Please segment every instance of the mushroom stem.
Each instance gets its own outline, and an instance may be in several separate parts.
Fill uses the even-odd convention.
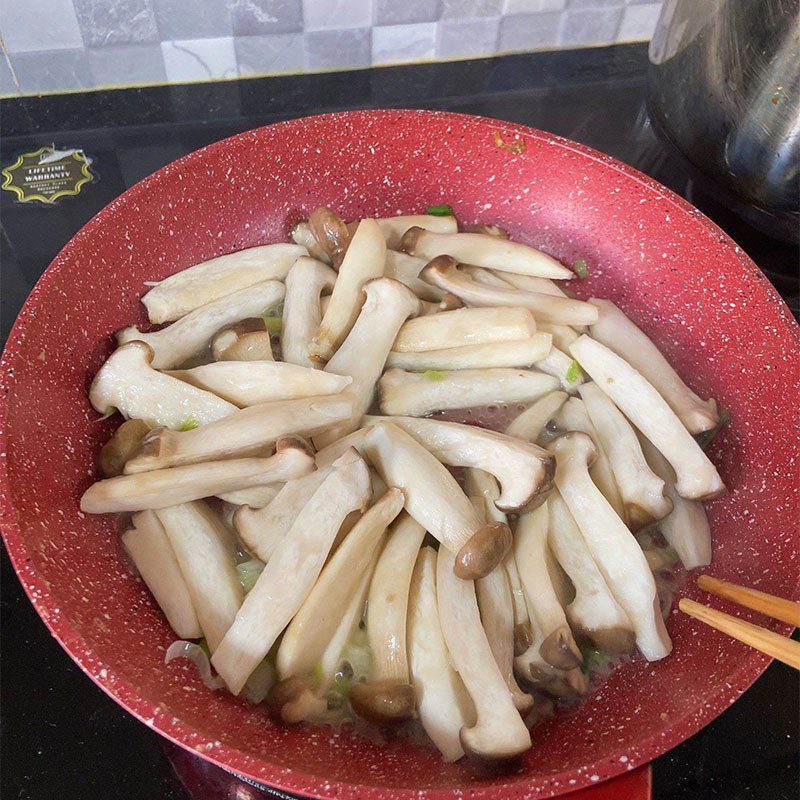
[[[423,547],[418,554],[410,586],[407,628],[409,665],[420,719],[424,729],[441,753],[446,762],[455,761],[465,755],[459,737],[460,729],[474,725],[475,714],[471,699],[459,675],[452,667],[440,621],[436,593],[436,552],[430,547]]]
[[[143,341],[152,348],[154,355],[152,365],[154,369],[175,369],[191,357],[205,350],[210,344],[215,333],[225,327],[245,319],[262,315],[267,310],[278,304],[283,298],[285,290],[283,283],[276,281],[265,281],[234,292],[211,302],[196,309],[167,327],[153,333],[142,333],[134,325],[117,332],[117,342],[121,345],[133,340]]]
[[[527,309],[517,308],[464,308],[429,316],[423,316],[408,321],[401,327],[393,346],[396,352],[420,352],[475,345],[524,340],[529,339],[536,331],[535,321]]]
[[[458,225],[455,217],[451,215],[445,216],[437,216],[425,214],[419,215],[403,215],[392,217],[377,218],[375,219],[385,238],[387,247],[392,250],[397,250],[404,234],[412,227],[418,227],[438,233],[457,233]],[[354,230],[357,223],[348,223],[348,229]]]
[[[516,417],[509,425],[506,430],[506,435],[529,442],[536,443],[548,423],[554,419],[569,396],[564,391],[554,391],[542,397],[531,406]]]
[[[373,660],[373,669],[370,682],[353,684],[349,697],[354,710],[362,717],[380,724],[394,724],[413,717],[415,706],[415,696],[410,680],[406,642],[406,624],[410,583],[417,556],[426,530],[407,514],[403,514],[393,524],[373,574],[367,604],[367,636]]]
[[[363,573],[384,536],[388,526],[403,508],[404,497],[400,490],[392,489],[380,498],[358,521],[329,560],[304,602],[284,633],[278,650],[276,664],[280,679],[312,673],[341,620],[342,613],[357,588]]]
[[[572,327],[564,325],[558,325],[546,323],[542,323],[537,327],[540,331],[548,333],[552,336],[552,340],[555,347],[565,353],[569,352],[569,346],[581,335]]]
[[[573,358],[554,346],[544,358],[537,361],[534,366],[538,370],[558,379],[562,389],[570,394],[574,394],[584,382],[584,377]]]
[[[537,321],[568,325],[585,325],[598,321],[598,310],[592,304],[582,301],[543,293],[529,292],[509,286],[503,287],[474,280],[470,275],[459,270],[454,259],[449,256],[439,256],[431,261],[420,273],[421,278],[445,291],[456,295],[467,305],[475,307],[520,307],[529,309]]]
[[[412,292],[399,282],[384,277],[366,283],[363,289],[365,300],[357,319],[345,340],[325,367],[325,372],[348,376],[352,380],[347,392],[354,397],[353,415],[346,421],[332,427],[315,437],[315,445],[321,448],[358,428],[362,417],[372,403],[376,384],[382,373],[386,359],[396,335],[404,321],[411,315],[419,312],[419,302]]]
[[[193,639],[201,637],[202,633],[186,582],[163,527],[153,511],[145,511],[133,516],[134,528],[122,534],[122,542],[140,575],[166,617],[170,626],[180,639]]]
[[[264,507],[273,501],[284,484],[278,483],[273,483],[217,494],[218,498],[232,505],[247,506],[254,509],[259,509]]]
[[[364,424],[369,425],[382,421],[389,422],[410,434],[442,463],[452,466],[471,467],[494,475],[500,483],[502,490],[494,502],[500,511],[516,513],[542,502],[552,487],[552,480],[555,464],[551,454],[536,445],[514,439],[501,433],[472,426],[432,419],[418,419],[410,417],[365,417]]]
[[[626,519],[632,531],[636,532],[649,524],[666,516],[672,510],[672,503],[665,495],[665,482],[654,473],[648,465],[634,430],[619,410],[594,382],[581,387],[580,394],[599,439],[600,445],[607,456],[626,511]]]
[[[547,538],[549,519],[548,508],[546,504],[530,512],[521,515],[517,523],[514,539],[514,552],[523,588],[541,633],[543,641],[540,646],[540,652],[545,661],[553,666],[565,671],[582,666],[582,656],[572,634],[563,609],[553,586],[547,563]]]
[[[331,395],[265,403],[240,410],[223,419],[200,428],[181,432],[155,429],[146,436],[139,451],[126,465],[126,473],[130,474],[168,467],[235,457],[261,452],[282,437],[289,435],[313,435],[352,415],[353,399],[344,393],[339,395]]]
[[[460,732],[460,741],[465,752],[485,758],[509,758],[520,754],[531,747],[530,735],[514,704],[512,695],[495,659],[481,621],[474,585],[471,581],[459,579],[454,572],[457,557],[448,549],[442,546],[437,553],[437,599],[441,626],[451,659],[473,701],[476,713],[476,723],[471,727],[463,727]]]
[[[235,362],[274,361],[270,333],[266,330],[264,320],[244,320],[232,326],[220,330],[213,338],[211,344],[211,350],[214,360],[218,362],[231,361]]]
[[[441,371],[432,375],[424,373],[412,373],[397,369],[389,369],[378,382],[378,393],[381,412],[388,415],[422,416],[434,411],[458,408],[466,408],[491,404],[524,403],[532,402],[558,387],[558,381],[553,377],[532,371],[504,369]]]
[[[459,262],[506,272],[506,271],[548,278],[569,279],[574,277],[573,273],[549,255],[520,243],[485,234],[469,233],[439,234],[418,228],[410,228],[400,242],[400,250],[430,261],[440,255],[449,255]]]
[[[202,463],[135,474],[127,474],[99,481],[88,488],[81,498],[81,510],[87,513],[103,513],[158,509],[227,492],[295,478],[311,472],[315,467],[314,457],[305,444],[298,440],[280,439],[275,456],[268,458],[246,458]]]
[[[635,630],[637,647],[648,660],[657,660],[669,654],[672,646],[661,615],[656,587],[645,557],[637,541],[594,484],[587,469],[597,450],[589,436],[580,432],[571,432],[557,438],[548,447],[556,454],[557,464],[555,480],[562,497],[580,530],[591,554],[619,605],[625,610]]]
[[[327,362],[344,340],[355,323],[364,300],[362,288],[369,279],[383,276],[386,257],[386,244],[375,220],[366,219],[361,222],[349,245],[339,270],[339,274],[334,286],[330,303],[314,336],[309,347],[310,355]]]
[[[327,251],[322,247],[316,239],[307,221],[300,221],[291,230],[290,235],[293,241],[306,249],[308,255],[326,265],[330,264],[330,257]]]
[[[150,323],[158,324],[176,320],[205,305],[217,301],[238,291],[266,281],[280,281],[284,279],[293,263],[300,257],[306,255],[306,248],[295,245],[279,243],[254,247],[220,256],[179,271],[163,280],[144,295],[141,302],[146,306]]]
[[[331,291],[336,281],[336,272],[313,258],[299,258],[289,272],[285,280],[286,294],[282,319],[281,338],[281,353],[284,361],[310,368],[318,366],[309,356],[309,346],[320,324],[322,316],[320,298],[322,291]]]
[[[715,467],[661,395],[638,371],[607,347],[583,334],[571,347],[571,353],[595,381],[597,385],[666,458],[677,474],[676,489],[681,496],[690,499],[710,499],[725,493],[725,487]]]
[[[199,623],[210,650],[214,652],[233,621],[242,602],[243,591],[236,572],[233,545],[230,534],[219,517],[201,500],[160,509],[156,514],[163,527],[188,588]]]
[[[720,422],[717,406],[713,399],[703,400],[688,387],[651,340],[611,301],[594,298],[590,301],[600,310],[600,318],[591,328],[591,336],[626,361],[650,383],[669,405],[691,434],[697,434],[714,428]]]
[[[319,576],[337,531],[347,514],[357,509],[363,509],[369,501],[370,487],[368,470],[365,462],[352,450],[337,461],[332,471],[303,508],[285,537],[277,546],[252,590],[250,591],[212,659],[212,663],[233,694],[238,694],[252,671],[265,656],[279,635],[302,605]]]
[[[567,297],[567,293],[556,283],[552,279],[522,274],[516,272],[493,270],[494,274],[498,275],[506,283],[516,288],[526,291],[562,297]]]
[[[391,249],[387,251],[385,269],[385,276],[397,280],[405,285],[414,292],[416,296],[425,301],[440,302],[444,297],[446,293],[442,290],[422,280],[419,276],[421,270],[425,267],[427,262],[423,259],[417,258]]]
[[[211,392],[192,386],[152,368],[153,352],[150,346],[140,341],[131,341],[114,351],[95,376],[89,391],[89,399],[93,407],[101,414],[108,414],[114,407],[127,417],[140,419],[151,426],[162,426],[177,428],[191,420],[198,425],[204,425],[227,416],[237,410],[236,406]]]
[[[138,449],[144,437],[150,430],[150,426],[141,419],[129,419],[122,423],[110,439],[101,449],[99,457],[100,472],[106,477],[113,477],[123,474],[125,464]]]
[[[565,613],[571,628],[579,640],[588,641],[600,651],[614,654],[631,652],[635,646],[635,635],[629,617],[613,597],[560,493],[556,489],[548,499],[549,517],[548,535],[547,539],[550,549],[571,580],[575,589],[575,598],[566,606]]]
[[[386,362],[387,367],[420,372],[430,370],[440,371],[449,370],[495,368],[519,368],[530,367],[550,353],[552,340],[548,334],[536,333],[527,338],[516,341],[451,347],[443,349],[420,352],[390,352]]]
[[[353,383],[350,377],[309,368],[292,363],[269,361],[220,361],[185,370],[172,372],[171,375],[201,389],[205,389],[240,407],[245,407],[270,402],[341,393]]]

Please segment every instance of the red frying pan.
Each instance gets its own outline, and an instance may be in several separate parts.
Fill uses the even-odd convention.
[[[418,211],[433,203],[449,203],[463,222],[497,222],[520,240],[534,244],[570,263],[579,256],[589,264],[590,277],[574,288],[582,297],[595,292],[614,299],[656,340],[684,376],[730,411],[732,422],[711,448],[730,493],[709,505],[715,543],[713,575],[785,597],[799,597],[795,522],[798,516],[797,454],[800,347],[797,327],[774,290],[740,249],[697,210],[646,177],[595,151],[532,129],[480,118],[416,111],[378,111],[335,114],[292,121],[246,133],[192,154],[139,183],[102,211],[65,247],[35,287],[12,331],[4,356],[0,479],[2,532],[21,581],[44,621],[77,663],[110,696],[152,728],[200,756],[253,780],[310,796],[350,798],[543,798],[589,786],[642,765],[694,733],[732,703],[767,666],[768,659],[674,611],[668,622],[675,652],[661,663],[632,662],[617,671],[584,704],[533,729],[533,748],[512,772],[477,772],[464,764],[443,765],[437,753],[402,740],[383,746],[325,729],[274,727],[259,708],[205,689],[188,664],[163,665],[164,650],[174,637],[143,587],[123,566],[113,519],[81,515],[77,500],[94,477],[94,460],[113,423],[99,421],[86,400],[87,384],[111,348],[111,333],[127,324],[144,321],[139,300],[145,280],[157,280],[194,263],[239,248],[285,239],[292,224],[320,203],[340,209],[344,218]],[[700,597],[690,579],[679,594]],[[734,614],[765,621],[737,608]]]

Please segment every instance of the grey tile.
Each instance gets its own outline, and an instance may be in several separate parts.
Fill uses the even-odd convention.
[[[83,47],[83,41],[75,12],[71,0],[8,0],[3,3],[0,19],[0,30],[6,50],[10,53],[20,53],[79,48]]]
[[[303,26],[306,31],[337,29],[358,29],[370,26],[372,22],[372,0],[303,0]]]
[[[433,59],[435,53],[437,30],[437,24],[432,22],[385,26],[376,26],[372,28],[372,64],[394,64]]]
[[[211,38],[231,35],[232,31],[231,13],[227,0],[153,0],[158,29],[162,40],[176,40],[202,38]]]
[[[302,72],[305,66],[304,41],[302,32],[261,36],[237,36],[234,41],[239,75],[264,75]]]
[[[625,5],[626,0],[569,0],[569,4],[570,8],[590,8],[594,9],[599,8],[618,8]]]
[[[504,0],[502,10],[503,15],[514,15],[539,13],[562,10],[566,7],[568,0]]]
[[[158,41],[158,32],[151,0],[73,0],[84,42],[89,47],[100,47],[111,44]]]
[[[499,16],[501,12],[502,0],[443,0],[441,14],[441,19],[458,19]]]
[[[371,28],[363,28],[352,30],[329,30],[309,32],[305,33],[306,67],[312,70],[339,69],[368,66],[371,62]]]
[[[94,78],[94,85],[98,87],[115,87],[144,84],[161,83],[166,82],[166,72],[160,44],[130,44],[98,48],[92,48],[87,51],[88,59]]]
[[[231,9],[233,21],[233,31],[235,35],[249,35],[294,32],[303,30],[303,17],[302,0],[232,0]]]
[[[639,41],[648,40],[652,37],[661,9],[661,3],[652,3],[632,5],[624,9],[621,22],[616,37],[616,41]]]
[[[505,17],[501,20],[498,52],[533,51],[555,47],[559,31],[559,27],[562,15],[556,11],[542,14],[518,15]]]
[[[23,53],[11,55],[11,62],[23,93],[49,93],[59,91],[93,88],[93,76],[85,49],[71,49],[54,51],[43,53]]]
[[[438,26],[437,50],[436,57],[447,58],[472,57],[493,55],[496,51],[500,18],[483,18],[468,20],[442,20]]]
[[[237,75],[236,58],[232,37],[222,37],[162,42],[161,46],[167,77],[170,82],[184,82],[203,81],[211,79],[232,78]]]
[[[11,96],[19,94],[19,90],[16,84],[10,67],[5,57],[0,56],[0,96]]]
[[[599,9],[570,9],[565,13],[561,15],[561,23],[558,38],[558,44],[566,46],[603,44],[613,42],[622,16],[622,9]]]
[[[420,22],[431,22],[439,19],[441,7],[441,0],[387,0],[374,0],[374,21],[376,25],[389,25]]]

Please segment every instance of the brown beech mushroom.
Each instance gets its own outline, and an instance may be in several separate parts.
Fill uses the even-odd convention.
[[[554,281],[548,278],[534,276],[507,271],[492,270],[494,274],[498,275],[503,281],[512,286],[521,290],[563,297],[567,297],[566,292]]]
[[[263,319],[247,319],[221,330],[213,337],[211,344],[211,350],[213,358],[217,362],[231,361],[236,362],[274,361],[271,338]]]
[[[152,348],[154,355],[152,365],[154,369],[175,369],[191,357],[205,350],[210,344],[213,337],[219,330],[242,320],[261,315],[282,301],[285,291],[283,283],[276,281],[265,281],[234,292],[198,308],[167,327],[153,333],[142,333],[134,325],[116,333],[119,345],[135,340],[143,341]]]
[[[297,244],[305,248],[309,256],[327,265],[330,264],[330,257],[325,249],[319,244],[312,231],[308,221],[300,221],[291,230],[290,235],[293,241]]]
[[[598,315],[596,307],[586,302],[544,293],[527,292],[516,288],[499,286],[476,280],[468,274],[458,269],[455,258],[445,255],[433,259],[420,273],[421,278],[445,291],[457,295],[467,306],[480,307],[520,307],[529,309],[537,321],[568,325],[586,325],[597,321]]]
[[[436,580],[438,608],[441,626],[452,661],[473,701],[476,714],[475,724],[460,730],[460,741],[466,753],[484,758],[505,759],[518,755],[530,748],[531,742],[529,732],[516,708],[505,678],[498,667],[482,624],[473,582],[459,578],[455,573],[457,557],[443,545],[438,551]]]
[[[99,481],[88,488],[81,498],[81,510],[88,513],[105,513],[157,509],[248,487],[289,480],[307,474],[314,469],[314,457],[302,440],[286,438],[278,441],[276,454],[269,458],[245,458],[201,463],[134,474],[127,474]]]
[[[406,625],[409,589],[413,570],[426,530],[407,514],[403,514],[393,524],[377,563],[370,586],[367,604],[367,635],[373,662],[372,674],[368,682],[355,684],[350,688],[349,699],[354,711],[363,718],[379,724],[394,724],[413,717],[415,708],[415,693],[410,681],[406,640]],[[399,490],[391,490],[399,493],[401,508],[403,496]]]
[[[332,471],[306,504],[285,536],[277,546],[252,590],[248,593],[241,608],[212,659],[212,664],[234,694],[239,694],[247,679],[303,604],[318,578],[337,532],[344,518],[352,511],[366,508],[371,492],[367,465],[355,451],[350,451],[336,462]]]
[[[102,474],[108,478],[123,474],[125,464],[138,449],[144,437],[150,430],[150,426],[141,419],[130,419],[122,423],[110,439],[101,449],[99,457],[99,463]]]
[[[433,419],[420,419],[409,417],[366,417],[364,421],[367,426],[382,421],[389,422],[410,434],[442,463],[458,467],[472,467],[493,474],[500,484],[501,492],[494,502],[500,511],[516,513],[543,502],[551,488],[555,465],[553,456],[538,446],[493,431],[462,424]]]
[[[498,270],[556,279],[569,279],[574,277],[573,273],[549,255],[520,243],[485,234],[473,233],[440,234],[417,228],[410,228],[403,237],[399,249],[412,255],[430,260],[442,255],[449,255],[459,262]]]
[[[645,557],[637,541],[592,481],[588,469],[596,453],[596,449],[589,435],[579,432],[570,432],[554,440],[548,447],[557,458],[556,483],[560,492],[612,594],[627,614],[634,628],[637,647],[648,660],[658,660],[669,654],[672,646],[662,618],[656,586]]]
[[[546,323],[542,323],[538,325],[539,330],[550,334],[554,345],[556,347],[566,354],[569,350],[570,345],[581,335],[572,327],[564,325],[558,325]]]
[[[191,420],[197,425],[204,425],[227,416],[237,410],[235,405],[211,392],[192,386],[152,368],[153,352],[150,346],[140,341],[131,341],[114,351],[95,376],[89,391],[89,399],[93,407],[101,414],[109,414],[114,407],[127,417],[139,419],[150,426],[165,426],[169,428],[178,428]]]
[[[427,261],[399,252],[391,250],[387,250],[384,276],[400,281],[415,293],[417,297],[424,301],[439,302],[445,297],[446,292],[422,280],[419,276],[420,272],[426,265]]]
[[[319,366],[310,358],[308,349],[322,318],[320,296],[323,291],[331,292],[336,280],[336,272],[313,258],[299,258],[290,270],[285,280],[286,294],[282,318],[281,339],[281,353],[284,361],[307,367]]]
[[[715,467],[657,389],[633,367],[609,348],[585,335],[571,345],[570,351],[601,390],[605,393],[636,428],[642,432],[665,457],[677,474],[676,488],[679,494],[688,499],[710,499],[725,493],[725,487]]]
[[[349,245],[340,267],[328,307],[309,346],[310,356],[324,362],[328,361],[347,336],[355,323],[364,301],[362,288],[369,279],[383,277],[386,257],[386,244],[375,220],[366,219],[361,222]]]
[[[293,263],[300,257],[307,254],[305,248],[293,244],[278,243],[253,247],[214,258],[183,270],[168,277],[149,290],[142,298],[151,323],[161,323],[174,321],[199,308],[238,291],[266,281],[280,281],[284,279]]]
[[[339,395],[331,395],[265,403],[240,410],[223,419],[200,428],[181,432],[155,429],[146,436],[139,451],[125,466],[128,474],[219,459],[232,458],[261,452],[280,438],[289,435],[312,435],[353,415],[353,399],[344,393]]]
[[[459,229],[456,219],[453,215],[441,216],[425,214],[417,215],[402,215],[375,219],[385,238],[387,247],[392,250],[397,250],[404,234],[412,227],[418,227],[438,233],[455,233]],[[357,223],[349,223],[348,228],[352,233],[356,229]]]
[[[302,677],[292,676],[275,683],[270,689],[267,695],[266,702],[268,712],[271,718],[284,724],[291,725],[320,716],[327,710],[327,705],[324,699],[315,694],[309,685]]]
[[[347,226],[343,221],[333,210],[326,206],[322,206],[315,209],[309,216],[308,225],[311,232],[318,245],[326,253],[328,261],[338,270],[352,238]]]

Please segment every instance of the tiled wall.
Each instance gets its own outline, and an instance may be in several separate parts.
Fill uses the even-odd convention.
[[[0,94],[25,94],[154,83],[198,81],[245,76],[349,68],[440,59],[456,59],[510,52],[650,39],[662,1],[646,0],[2,0],[0,23],[4,57],[0,62]]]

